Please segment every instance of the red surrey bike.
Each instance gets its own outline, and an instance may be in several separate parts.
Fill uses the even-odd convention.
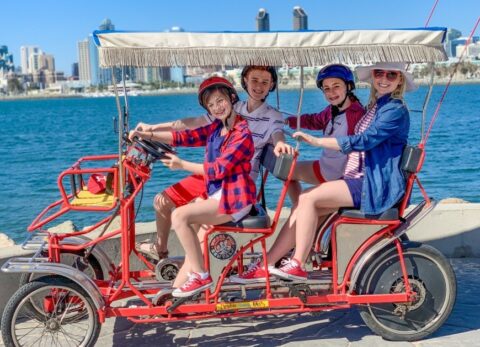
[[[243,272],[252,258],[263,257],[266,270],[266,241],[276,233],[286,193],[298,157],[287,156],[275,157],[271,145],[262,152],[261,165],[264,169],[258,202],[265,198],[264,188],[270,175],[284,181],[274,215],[270,218],[264,204],[258,203],[255,212],[239,222],[213,226],[206,233],[203,244],[204,263],[214,279],[214,288],[193,297],[173,299],[170,284],[183,260],[179,258],[165,259],[154,265],[135,249],[135,203],[151,176],[154,161],[175,150],[166,144],[141,139],[127,144],[123,137],[128,131],[128,106],[122,111],[117,91],[117,105],[122,128],[119,132],[119,154],[83,157],[58,177],[61,198],[43,210],[27,229],[32,233],[22,247],[35,251],[32,257],[9,259],[1,271],[22,273],[21,286],[8,302],[2,317],[2,337],[6,346],[55,345],[93,346],[99,335],[101,325],[107,318],[125,317],[136,323],[161,323],[214,318],[307,313],[357,306],[365,323],[372,331],[388,340],[412,341],[422,339],[436,331],[449,316],[456,298],[456,280],[450,264],[441,253],[431,246],[409,241],[405,233],[433,209],[435,202],[428,197],[417,176],[425,159],[425,140],[417,146],[407,146],[403,153],[402,168],[407,178],[406,192],[399,205],[375,217],[363,215],[359,210],[342,209],[328,218],[318,231],[308,265],[308,282],[300,284],[266,278],[266,283],[245,285],[228,282],[229,275]],[[316,66],[342,59],[351,63],[367,63],[372,60],[387,61],[431,62],[445,58],[442,42],[446,30],[435,29],[320,32],[221,33],[95,33],[103,66],[234,65],[251,64],[253,60],[267,65]],[[45,227],[67,213],[87,213],[101,212],[107,215],[89,228],[60,234],[47,231]],[[102,242],[120,235],[120,262],[114,262],[102,247]],[[106,177],[107,190],[95,195],[87,189],[88,178],[99,174]],[[425,200],[412,208],[407,208],[415,182]],[[145,266],[140,270],[132,270],[131,261],[133,255]],[[121,225],[110,230],[111,222],[118,217]],[[101,230],[94,238],[88,238],[94,230]]]

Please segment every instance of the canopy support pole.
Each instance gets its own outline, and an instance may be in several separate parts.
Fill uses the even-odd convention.
[[[112,67],[112,80],[114,88],[115,97],[118,115],[119,122],[118,123],[122,128],[119,126],[118,133],[118,164],[119,180],[120,184],[119,185],[120,195],[119,199],[123,197],[124,182],[122,157],[123,153],[123,141],[124,123],[123,114],[120,102],[117,83],[115,76],[115,69],[116,68]]]

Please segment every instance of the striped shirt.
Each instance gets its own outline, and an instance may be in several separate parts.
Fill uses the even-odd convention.
[[[365,159],[364,152],[360,151],[353,151],[348,156],[343,178],[354,179],[363,177],[364,173],[364,163]],[[376,113],[377,105],[375,104],[360,120],[355,127],[355,134],[359,134],[363,132],[368,128],[372,121]]]

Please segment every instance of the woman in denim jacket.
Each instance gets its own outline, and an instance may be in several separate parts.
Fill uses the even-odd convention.
[[[359,209],[366,215],[378,215],[395,205],[405,193],[405,178],[400,168],[401,155],[407,142],[409,127],[409,113],[403,99],[404,92],[415,89],[412,76],[405,71],[405,63],[378,63],[371,66],[357,68],[358,79],[372,84],[367,111],[355,128],[355,133],[349,136],[317,138],[301,131],[294,133],[294,136],[314,146],[340,151],[348,156],[343,178],[338,180],[326,182],[306,190],[300,195],[298,205],[292,208],[292,212],[267,256],[270,274],[287,280],[305,281],[308,275],[303,266],[310,252],[319,220],[342,207],[351,207]],[[266,273],[259,262],[255,262],[242,276],[241,283],[264,282]],[[279,269],[272,266],[295,246],[294,255]]]

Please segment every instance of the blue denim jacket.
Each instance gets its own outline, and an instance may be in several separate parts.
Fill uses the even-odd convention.
[[[338,137],[337,141],[343,153],[347,154],[353,151],[365,151],[365,168],[361,202],[361,211],[368,215],[377,215],[392,207],[401,199],[405,192],[406,184],[405,176],[400,168],[402,152],[407,142],[410,123],[408,109],[401,100],[391,98],[390,93],[377,99],[377,110],[370,126],[362,133],[350,136]]]

